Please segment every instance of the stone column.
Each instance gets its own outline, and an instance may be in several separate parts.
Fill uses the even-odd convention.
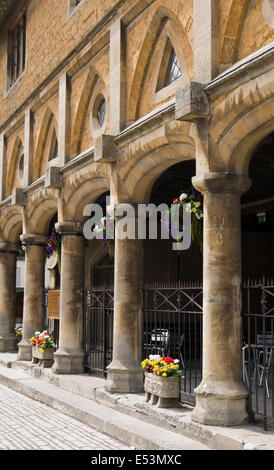
[[[25,277],[24,294],[23,317],[23,336],[21,341],[18,346],[18,360],[29,361],[32,359],[32,346],[29,341],[29,340],[36,331],[43,331],[44,327],[44,282],[45,260],[45,248],[46,236],[35,234],[25,234],[20,237],[25,246]]]
[[[196,397],[196,406],[192,414],[192,419],[204,424],[219,425],[240,425],[246,418],[245,402],[247,391],[242,382],[242,363],[241,311],[241,212],[240,197],[250,186],[250,180],[243,176],[224,173],[213,173],[193,178],[193,186],[204,194],[204,239],[203,262],[203,376],[201,384],[195,389]]]
[[[143,373],[140,364],[143,358],[143,321],[142,298],[143,258],[142,240],[134,239],[120,239],[116,224],[115,237],[115,258],[114,289],[114,316],[113,349],[113,359],[111,363],[107,368],[108,372],[105,389],[111,392],[122,392],[129,393],[140,392],[144,390],[143,383]],[[116,216],[116,223],[120,221]]]
[[[16,316],[16,259],[17,253],[16,248],[7,243],[1,243],[0,246],[0,352],[8,352],[16,350],[15,320]]]
[[[84,276],[84,239],[81,224],[73,223],[59,222],[56,226],[57,231],[61,234],[62,238],[61,259],[61,272],[60,287],[61,291],[60,304],[60,318],[59,341],[59,347],[57,351],[54,355],[54,364],[52,370],[58,374],[74,374],[83,372],[83,298]]]

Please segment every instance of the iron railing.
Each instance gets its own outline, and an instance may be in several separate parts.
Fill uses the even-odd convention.
[[[164,356],[168,355],[179,359],[183,370],[183,376],[181,386],[181,397],[182,401],[195,404],[194,388],[201,382],[202,360],[202,283],[177,283],[173,284],[155,283],[143,286],[144,340],[143,357],[159,353]],[[113,345],[112,341],[113,335],[113,298],[114,294],[113,287],[95,287],[85,291],[84,299],[83,318],[85,369],[90,372],[99,372],[106,375],[106,366],[111,362]]]
[[[160,283],[148,284],[144,286],[144,357],[148,357],[149,354],[159,354],[162,356],[170,356],[179,360],[183,373],[181,384],[181,401],[195,404],[194,388],[201,382],[202,374],[202,315],[203,311],[202,300],[202,293],[203,291],[201,282],[178,282],[176,283]]]
[[[244,281],[242,288],[242,317],[243,339],[243,379],[248,389],[247,409],[250,417],[250,421],[254,422],[255,418],[263,421],[264,428],[266,431],[270,422],[274,422],[274,313],[274,279],[262,279],[257,281]]]
[[[105,375],[107,366],[112,361],[113,341],[113,321],[114,299],[114,291],[113,287],[104,286],[100,287],[95,287],[84,291],[83,326],[84,367],[89,373],[94,372],[98,372]]]

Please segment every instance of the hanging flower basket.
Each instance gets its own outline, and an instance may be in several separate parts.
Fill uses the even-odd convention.
[[[46,239],[46,255],[48,258],[52,256],[55,252],[57,254],[58,270],[60,275],[61,271],[61,236],[57,232],[53,231],[50,236]]]
[[[173,199],[173,204],[179,205],[179,230],[182,231],[183,229],[183,212],[185,203],[190,205],[191,219],[191,235],[192,241],[198,244],[201,252],[203,252],[203,199],[202,194],[198,193],[196,196],[193,192],[192,194],[182,193],[180,196]],[[170,208],[168,212],[170,218],[172,209]]]
[[[104,217],[100,220],[102,221],[94,227],[93,231],[95,235],[96,239],[101,239],[104,245],[104,246],[108,251],[110,259],[112,260],[114,259],[115,239],[115,235],[114,237],[115,231],[114,218],[109,216],[110,217]]]

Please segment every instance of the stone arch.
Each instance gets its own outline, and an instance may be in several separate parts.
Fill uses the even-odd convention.
[[[252,152],[253,145],[260,141],[266,134],[272,131],[274,98],[274,84],[272,71],[270,70],[263,75],[243,85],[239,88],[232,91],[215,109],[212,119],[210,133],[212,145],[211,167],[211,171],[233,171],[246,174],[248,165],[246,159],[249,151]]]
[[[27,233],[37,233],[45,235],[49,234],[48,233],[49,225],[52,218],[58,211],[58,205],[57,196],[54,190],[46,189],[38,192],[31,196],[27,203],[27,225],[25,229]]]
[[[195,159],[195,142],[192,136],[192,125],[185,123],[175,121],[155,131],[155,135],[151,135],[149,140],[144,138],[134,142],[135,148],[132,148],[132,158],[124,163],[120,172],[120,176],[128,192],[131,196],[134,202],[148,202],[151,190],[154,183],[161,174],[167,169],[175,164],[185,160]]]
[[[23,228],[23,217],[22,208],[16,207],[7,206],[1,210],[0,221],[0,229],[1,237],[2,241],[7,241],[14,244],[18,244],[19,240],[19,237],[22,232]]]
[[[9,164],[7,174],[6,190],[6,194],[7,196],[11,194],[12,190],[15,186],[21,186],[18,182],[18,175],[15,173],[18,171],[19,163],[19,158],[21,157],[23,150],[23,145],[21,140],[19,136],[17,136],[14,143],[11,155],[9,159]]]
[[[99,165],[94,162],[89,171],[85,169],[79,171],[75,174],[70,176],[66,183],[63,197],[64,201],[64,219],[70,221],[75,220],[80,221],[84,221],[83,210],[86,205],[94,202],[102,194],[110,189],[110,169],[109,165]]]
[[[237,57],[238,49],[241,33],[243,26],[244,20],[249,6],[250,0],[233,0],[230,9],[226,24],[224,33],[220,47],[220,58],[219,56],[220,63],[228,67],[237,61]]]
[[[54,134],[57,136],[58,134],[58,127],[57,122],[52,111],[48,108],[47,108],[44,115],[37,143],[34,162],[33,172],[33,176],[34,180],[38,178],[44,174],[46,167],[48,161],[50,157],[50,152],[52,141]]]
[[[167,21],[170,20],[176,34],[185,58],[187,69],[190,75],[193,68],[193,58],[192,49],[186,33],[177,16],[164,6],[160,6],[156,12],[148,28],[146,35],[142,44],[139,56],[135,70],[129,94],[128,117],[128,121],[134,121],[138,118],[140,102],[145,79],[147,75],[152,56],[159,38]]]
[[[229,163],[229,170],[239,173],[248,175],[249,166],[253,153],[256,147],[263,139],[265,137],[273,131],[274,131],[274,122],[273,111],[271,116],[269,120],[267,117],[267,111],[270,115],[270,110],[274,105],[274,100],[272,100],[272,103],[266,103],[254,112],[254,117],[257,122],[261,119],[261,124],[255,129],[243,136],[239,141],[233,150]],[[242,120],[244,125],[246,121],[246,127],[249,124],[251,117],[247,116]]]

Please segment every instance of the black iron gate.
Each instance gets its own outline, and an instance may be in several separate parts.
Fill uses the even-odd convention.
[[[198,282],[179,282],[177,283],[163,283],[147,284],[144,288],[144,357],[148,357],[151,354],[159,354],[164,357],[169,356],[179,360],[183,373],[181,384],[181,401],[195,404],[194,388],[201,382],[202,374],[202,315],[203,311],[202,302],[202,283]]]
[[[106,375],[106,367],[112,361],[113,339],[113,316],[114,294],[113,287],[103,286],[101,287],[95,287],[84,291],[83,325],[84,349],[84,366],[86,371],[90,372],[98,372]]]
[[[203,292],[202,283],[198,282],[180,283],[159,283],[147,284],[143,288],[144,326],[144,339],[143,358],[147,357],[151,354],[158,354],[178,358],[183,370],[183,376],[181,384],[181,401],[195,405],[195,398],[194,389],[202,380],[202,323],[203,309],[202,302]],[[263,420],[265,429],[268,421],[274,421],[274,396],[272,392],[274,388],[274,280],[262,280],[257,282],[253,281],[244,282],[242,286],[243,378],[249,392],[247,407],[251,421],[256,418]],[[107,365],[112,361],[113,335],[113,314],[114,294],[113,287],[96,287],[85,292],[84,319],[84,337],[85,367],[89,372],[96,371],[105,374]]]
[[[147,357],[151,354],[158,354],[178,358],[183,369],[183,375],[181,387],[181,395],[182,401],[195,404],[194,388],[201,382],[202,360],[202,283],[180,283],[170,284],[156,283],[145,285],[143,289],[144,324],[144,343],[143,358]],[[113,287],[102,286],[104,287],[95,287],[85,291],[84,300],[84,347],[85,357],[84,364],[87,372],[99,372],[105,375],[107,365],[111,362],[113,345],[112,341],[113,335],[113,301],[114,294]]]
[[[269,422],[274,422],[274,396],[273,392],[274,388],[274,279],[262,279],[258,281],[247,281],[243,283],[242,291],[243,303],[242,313],[243,327],[243,379],[248,389],[249,394],[248,398],[247,407],[251,421],[258,420],[262,420],[266,431]]]

